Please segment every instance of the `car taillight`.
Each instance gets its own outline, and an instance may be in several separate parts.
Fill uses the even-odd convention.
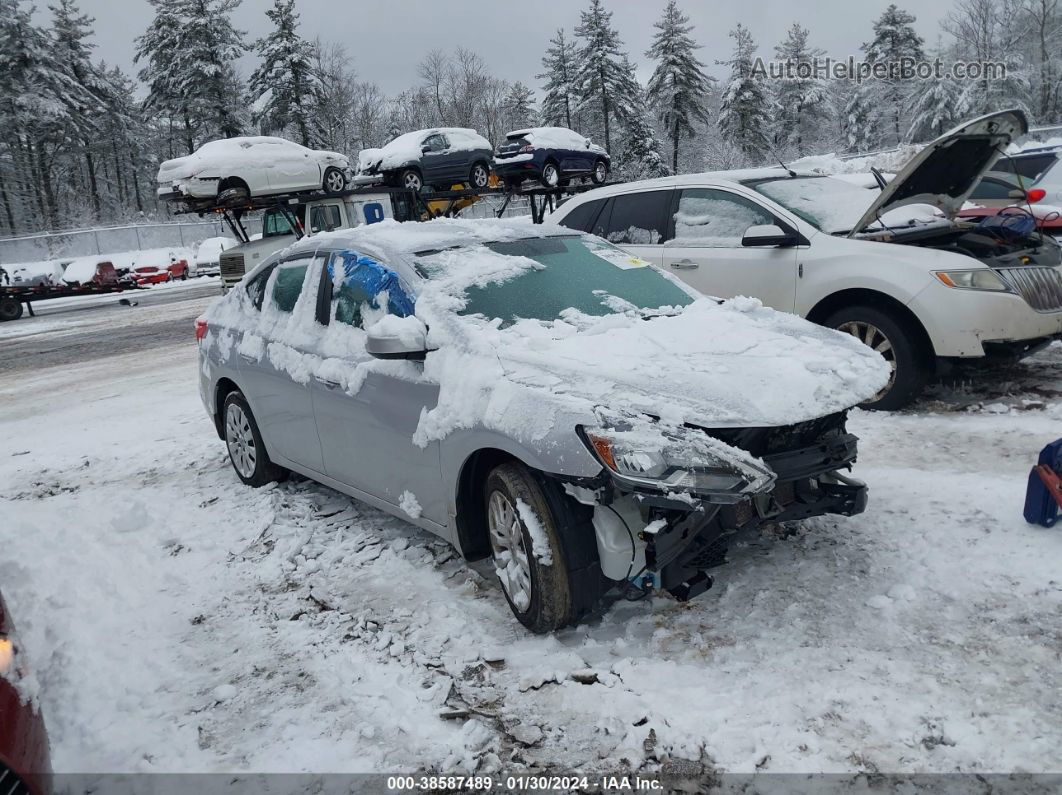
[[[1029,203],[1035,203],[1041,201],[1046,195],[1046,191],[1043,189],[1032,189],[1027,192],[1026,198]]]
[[[197,342],[202,341],[206,334],[208,329],[208,321],[204,318],[200,317],[195,320],[195,333]]]
[[[522,146],[519,153],[530,153],[534,151],[534,147],[530,144]]]

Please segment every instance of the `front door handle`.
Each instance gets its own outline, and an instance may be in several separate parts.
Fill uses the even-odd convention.
[[[315,380],[322,384],[328,389],[335,389],[341,386],[339,382],[334,381],[327,379],[315,376]]]
[[[682,259],[670,263],[670,267],[674,269],[695,269],[699,267],[699,264],[689,259]]]

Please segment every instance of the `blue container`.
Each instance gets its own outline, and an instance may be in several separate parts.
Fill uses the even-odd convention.
[[[1035,467],[1030,471],[1024,509],[1024,517],[1027,522],[1052,528],[1057,519],[1059,507],[1053,495],[1044,483]],[[1039,455],[1038,464],[1048,466],[1054,473],[1062,473],[1062,438],[1045,446]]]

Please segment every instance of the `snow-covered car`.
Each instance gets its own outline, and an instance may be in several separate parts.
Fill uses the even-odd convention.
[[[293,470],[447,538],[470,560],[490,557],[513,614],[533,632],[548,631],[577,620],[591,610],[605,590],[663,588],[683,600],[710,588],[709,569],[723,562],[727,535],[740,529],[823,514],[853,515],[865,509],[866,487],[843,472],[855,462],[857,439],[845,430],[846,409],[873,395],[889,378],[883,358],[854,339],[744,298],[721,303],[704,297],[648,263],[592,236],[517,221],[441,219],[416,225],[388,222],[306,238],[263,263],[198,320],[200,395],[242,483],[260,487]]]
[[[118,284],[119,276],[112,262],[108,260],[103,260],[98,256],[89,256],[74,259],[67,264],[63,273],[63,282],[74,286],[91,284],[102,285]]]
[[[497,148],[493,161],[495,172],[507,187],[514,187],[526,180],[535,179],[547,187],[566,186],[573,178],[588,177],[596,184],[604,184],[611,169],[611,161],[606,151],[586,137],[570,129],[561,127],[537,127],[513,131],[506,134],[506,141]]]
[[[320,191],[333,195],[341,193],[347,188],[352,174],[348,157],[336,152],[313,150],[283,138],[267,136],[246,136],[208,142],[190,155],[165,161],[160,165],[157,177],[159,197],[165,199],[216,199],[220,202],[235,201],[255,196]]]
[[[867,406],[895,410],[913,400],[941,360],[1028,355],[1062,335],[1062,258],[1058,244],[1048,235],[991,231],[957,217],[969,193],[1010,141],[1028,128],[1021,111],[1004,111],[965,123],[925,147],[879,192],[830,176],[772,168],[678,176],[607,187],[573,197],[551,214],[550,220],[573,229],[595,233],[670,271],[704,293],[721,297],[754,296],[768,305],[853,334],[884,355],[893,369],[889,383]]]
[[[981,179],[968,196],[968,200],[982,207],[998,209],[1018,205],[1022,206],[1035,204],[1045,198],[1046,190],[1032,186],[1031,181],[1023,179],[1019,176],[1005,171],[988,171]]]
[[[223,251],[238,245],[238,241],[230,237],[220,236],[204,239],[197,248],[194,259],[193,275],[199,276],[220,275],[220,258]]]
[[[471,128],[434,128],[411,132],[399,136],[381,148],[364,149],[359,153],[357,180],[364,183],[381,182],[419,191],[425,185],[440,189],[450,189],[454,184],[465,183],[475,189],[487,189],[490,179],[490,166],[493,150],[488,140]]]
[[[6,266],[11,285],[25,287],[59,285],[63,284],[63,267],[60,260],[48,260],[38,262],[10,265]]]
[[[12,795],[46,795],[51,792],[52,775],[48,737],[37,694],[38,687],[36,679],[32,678],[7,607],[0,594],[0,792]]]

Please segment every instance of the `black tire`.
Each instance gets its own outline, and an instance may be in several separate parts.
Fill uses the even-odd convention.
[[[473,164],[469,176],[469,184],[472,189],[479,190],[484,190],[489,187],[490,173],[489,165],[484,162],[480,161]]]
[[[603,184],[607,181],[608,175],[608,166],[605,160],[600,158],[596,161],[590,176],[591,181],[595,184]]]
[[[497,546],[490,526],[492,499],[497,492],[515,509],[529,570],[529,602],[524,606],[511,596],[501,576],[503,594],[516,618],[530,631],[541,634],[553,631],[576,621],[591,610],[608,586],[600,571],[590,509],[575,502],[549,481],[515,461],[497,466],[487,477],[483,493],[493,562],[498,571]],[[544,555],[538,550],[518,507],[520,502],[535,515],[549,548],[548,563],[543,562]]]
[[[341,194],[347,188],[347,181],[346,177],[340,169],[330,165],[324,172],[323,176],[322,187],[326,194],[332,196]]]
[[[242,393],[237,390],[229,393],[222,404],[221,425],[232,465],[239,479],[246,485],[256,488],[287,478],[288,471],[275,464],[270,460],[260,432],[249,405]],[[238,453],[234,453],[234,443],[229,440],[233,435],[229,422],[229,411],[231,405],[237,407],[247,422],[247,428],[253,440],[253,452],[254,460],[253,467],[249,468],[237,463]]]
[[[883,355],[893,368],[893,374],[885,388],[871,399],[861,404],[864,409],[888,411],[902,408],[912,402],[924,387],[932,372],[932,357],[917,332],[906,319],[897,318],[893,313],[873,307],[856,305],[836,311],[823,322],[825,326],[849,333],[865,342],[869,333],[872,346]]]
[[[13,321],[19,319],[23,314],[23,307],[21,302],[14,298],[9,297],[5,297],[0,300],[0,321]]]
[[[418,191],[424,186],[424,180],[419,170],[414,168],[403,169],[398,175],[397,180],[397,186]]]
[[[543,166],[539,179],[542,185],[548,188],[553,188],[558,187],[560,180],[560,171],[559,167],[555,161],[549,160]]]

